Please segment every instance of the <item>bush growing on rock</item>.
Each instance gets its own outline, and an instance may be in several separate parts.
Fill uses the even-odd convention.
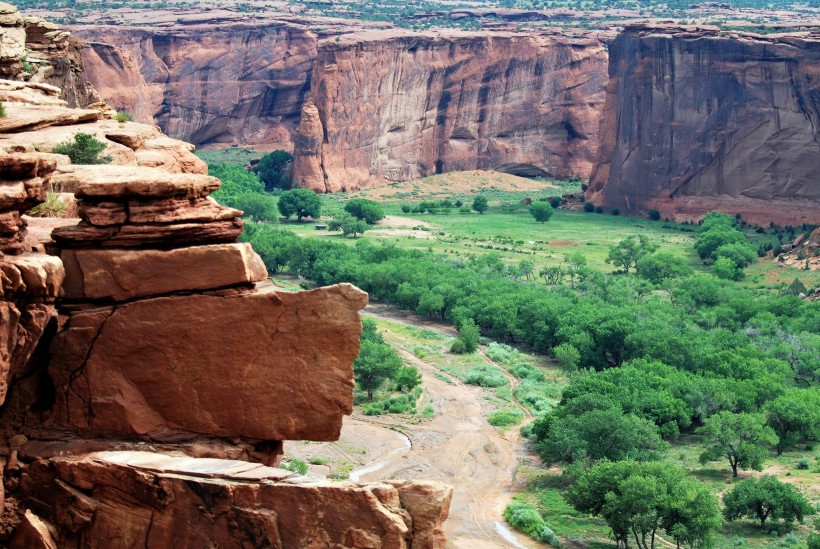
[[[100,157],[99,154],[106,148],[106,144],[100,141],[90,134],[78,132],[71,141],[61,142],[52,149],[52,153],[67,155],[74,164],[84,164],[88,165],[101,164],[107,164],[112,162],[112,157],[108,156]]]

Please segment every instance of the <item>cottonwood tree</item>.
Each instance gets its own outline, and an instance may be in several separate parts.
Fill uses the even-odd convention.
[[[706,485],[696,479],[688,478],[680,467],[660,462],[637,463],[633,461],[602,462],[593,466],[579,477],[565,492],[565,498],[576,510],[605,518],[619,547],[628,547],[631,535],[639,549],[655,549],[660,532],[664,531],[675,540],[678,545],[687,544],[693,547],[707,547],[711,545],[717,531],[722,524],[717,498]]]
[[[378,202],[366,199],[353,199],[345,203],[344,210],[359,220],[365,221],[369,224],[373,224],[385,218],[385,214],[383,208]]]
[[[303,217],[311,217],[315,219],[320,217],[322,202],[320,197],[314,191],[307,189],[292,189],[282,193],[279,198],[278,207],[281,214],[287,218],[296,214],[297,221],[301,221]]]
[[[760,521],[760,527],[765,529],[765,524],[768,519],[775,521],[781,519],[788,524],[795,520],[802,521],[805,516],[813,513],[813,509],[805,497],[794,486],[779,481],[773,475],[763,475],[762,477],[745,479],[741,481],[723,497],[724,507],[723,514],[727,520],[732,521],[745,517],[754,518]]]
[[[778,436],[779,440],[776,446],[777,455],[781,455],[784,450],[794,445],[800,440],[812,440],[820,438],[820,388],[815,387],[810,389],[791,389],[768,404],[767,409],[768,424]]]
[[[366,391],[369,401],[373,402],[374,392],[388,380],[394,378],[400,371],[403,366],[401,358],[391,346],[386,344],[376,328],[375,322],[369,319],[364,319],[361,340],[361,347],[359,355],[353,364],[355,380],[361,390]]]
[[[549,202],[539,200],[532,203],[529,207],[529,211],[535,221],[543,224],[549,220],[554,213],[554,209]]]
[[[623,269],[625,273],[629,273],[630,268],[635,268],[640,259],[652,253],[657,249],[657,245],[652,244],[644,235],[631,235],[612,246],[611,245],[608,256],[605,261]]]
[[[472,205],[472,209],[479,213],[479,214],[483,214],[488,208],[488,202],[487,198],[481,195],[479,195],[474,198]]]
[[[697,429],[696,433],[703,435],[706,448],[699,458],[702,463],[724,459],[728,460],[735,478],[738,476],[738,469],[745,469],[762,470],[763,463],[769,452],[768,446],[777,444],[779,440],[773,429],[766,425],[766,419],[763,414],[743,413],[735,413],[728,411],[722,411],[706,419],[704,426]]]
[[[271,191],[277,188],[289,188],[290,168],[293,156],[284,150],[276,150],[263,156],[253,169],[263,183],[266,190]]]

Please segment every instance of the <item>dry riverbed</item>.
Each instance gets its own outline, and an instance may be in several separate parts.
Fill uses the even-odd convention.
[[[488,424],[486,416],[494,407],[488,402],[486,389],[465,384],[405,350],[399,350],[405,361],[416,366],[422,374],[425,392],[421,406],[433,406],[435,413],[434,417],[408,416],[366,416],[356,413],[345,421],[340,441],[332,443],[288,443],[285,448],[286,456],[298,458],[310,463],[310,474],[318,477],[349,476],[350,480],[363,482],[390,479],[421,479],[442,481],[454,487],[454,495],[446,527],[450,546],[464,549],[544,547],[511,529],[503,519],[503,509],[512,497],[516,467],[521,462],[535,459],[526,449],[516,426],[502,431]],[[369,309],[367,313],[396,320],[396,314],[377,306]],[[423,326],[449,332],[449,327],[435,326],[428,321]],[[411,324],[412,316],[401,320]]]

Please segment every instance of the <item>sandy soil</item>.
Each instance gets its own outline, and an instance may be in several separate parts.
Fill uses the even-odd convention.
[[[457,380],[448,383],[434,376],[438,370],[410,353],[402,352],[403,358],[418,367],[430,402],[436,409],[436,416],[428,420],[408,420],[395,416],[368,417],[357,414],[345,421],[340,442],[323,445],[291,443],[286,446],[286,454],[308,459],[313,455],[327,455],[331,452],[341,452],[361,464],[351,471],[350,478],[355,481],[375,481],[393,478],[439,480],[452,485],[455,491],[446,527],[450,547],[467,549],[512,548],[531,548],[543,546],[509,528],[503,518],[503,509],[511,499],[515,468],[521,458],[531,458],[524,447],[517,427],[509,429],[503,434],[486,422],[486,414],[490,407],[484,397],[486,393],[480,388],[463,384]],[[381,306],[368,311],[394,319],[403,316]],[[312,473],[322,476],[322,466],[311,466]],[[429,328],[436,328],[432,322],[418,323]],[[450,327],[437,326],[444,331],[450,331]]]
[[[497,190],[510,191],[527,191],[538,192],[554,186],[535,180],[498,172],[474,170],[449,173],[431,176],[423,179],[396,183],[383,187],[364,189],[357,192],[357,196],[376,200],[394,197],[398,193],[416,192],[418,196],[427,199],[439,194],[442,198],[456,194],[472,194],[491,187]],[[408,201],[416,200],[407,197]]]

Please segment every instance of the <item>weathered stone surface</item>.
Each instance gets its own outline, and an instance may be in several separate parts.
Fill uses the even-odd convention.
[[[202,222],[163,224],[132,224],[120,226],[98,227],[82,222],[76,225],[57,228],[53,231],[52,236],[56,242],[65,247],[90,247],[94,246],[113,247],[137,247],[176,246],[215,243],[226,243],[235,242],[242,231],[242,220],[237,218],[210,222]]]
[[[11,549],[59,549],[55,539],[57,532],[54,526],[40,518],[29,510],[26,510],[22,516],[20,524],[15,531],[11,544]]]
[[[201,295],[147,299],[116,307],[73,313],[55,343],[50,368],[57,389],[56,422],[86,433],[160,435],[172,431],[273,440],[336,440],[343,415],[352,412],[352,362],[358,354],[360,325],[357,311],[366,305],[366,294],[348,284],[299,293],[254,293],[225,297]],[[147,343],[169,341],[172,345]]]
[[[0,297],[20,299],[27,298],[57,297],[66,274],[59,258],[39,253],[26,253],[21,255],[5,256],[0,262],[0,279],[2,283],[0,287]]]
[[[234,473],[235,462],[211,460],[201,466],[194,460],[124,452],[104,452],[77,459],[56,458],[48,463],[34,463],[21,479],[25,502],[58,527],[58,545],[63,548],[104,546],[113,549],[136,546],[194,548],[207,546],[230,547],[341,547],[356,549],[445,549],[443,544],[416,540],[409,526],[418,520],[413,509],[403,507],[402,490],[386,484],[359,485],[309,480],[269,468],[262,468],[245,473]],[[427,517],[419,521],[436,530],[446,516],[447,507],[441,507],[438,522]],[[443,495],[437,501],[448,500],[449,489],[442,485],[425,485]],[[412,483],[407,483],[404,492],[412,491]]]
[[[53,305],[41,304],[31,304],[19,307],[12,302],[0,300],[0,405],[5,401],[9,385],[14,379],[23,373],[30,357],[50,323],[56,320],[57,314]]]
[[[169,250],[62,250],[61,257],[66,269],[67,280],[63,288],[63,298],[71,300],[96,300],[105,298],[121,301],[148,296],[200,290],[206,290],[253,283],[266,279],[267,272],[260,258],[247,243],[188,247]]]
[[[155,168],[106,165],[96,166],[63,166],[52,178],[54,184],[73,191],[80,198],[93,198],[97,199],[112,198],[203,198],[220,187],[220,182],[217,178],[202,174],[175,174]]]
[[[398,490],[401,506],[409,512],[412,518],[413,549],[424,548],[431,549],[443,547],[447,545],[446,535],[443,528],[443,522],[447,517],[452,497],[452,489],[437,482],[433,482],[398,480],[386,482]]]
[[[820,111],[815,97],[820,93],[820,41],[811,37],[754,37],[728,38],[713,30],[630,27],[610,47],[610,76],[600,157],[586,197],[595,203],[633,214],[652,208],[674,218],[698,217],[713,208],[740,214],[748,221],[767,224],[771,221],[784,224],[820,223],[820,189],[816,175],[820,169],[819,135]]]
[[[293,180],[320,192],[347,190],[457,170],[490,169],[527,176],[587,177],[597,156],[598,133],[604,96],[607,56],[604,44],[595,39],[532,33],[523,35],[502,32],[388,33],[372,31],[321,43],[311,83],[311,97],[318,110],[321,126],[313,121],[309,127],[324,127],[324,134],[298,135]],[[320,140],[322,179],[315,181],[316,165],[303,172],[300,156],[316,157],[313,145]],[[312,118],[313,113],[306,109],[303,114]]]
[[[52,126],[61,126],[78,124],[100,120],[103,114],[99,111],[88,109],[74,109],[55,106],[45,106],[10,103],[6,105],[7,113],[6,117],[0,119],[0,133],[13,133],[27,131],[34,131]]]
[[[84,54],[84,62],[89,79],[108,102],[135,115],[139,122],[157,122],[165,133],[198,144],[262,144],[276,148],[291,149],[293,133],[299,121],[299,112],[310,87],[310,76],[316,56],[316,34],[304,26],[275,21],[249,24],[186,25],[172,28],[89,27],[77,30],[76,35],[91,42]]]

